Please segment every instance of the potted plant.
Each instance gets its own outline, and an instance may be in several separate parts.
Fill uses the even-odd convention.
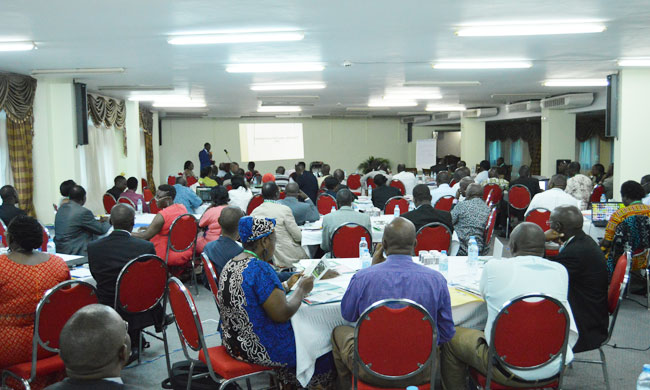
[[[390,169],[390,161],[387,159],[379,157],[370,156],[370,157],[359,164],[358,169],[365,174],[371,171],[373,167],[377,167],[382,164],[386,164],[389,169]]]

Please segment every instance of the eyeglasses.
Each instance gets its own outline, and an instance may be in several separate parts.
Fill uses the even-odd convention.
[[[171,198],[171,196],[165,196],[161,197],[155,196],[154,199],[158,202],[162,200],[167,198]]]

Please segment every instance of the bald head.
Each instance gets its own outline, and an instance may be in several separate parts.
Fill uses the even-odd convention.
[[[135,210],[131,206],[121,203],[117,203],[111,210],[110,221],[114,229],[118,229],[125,230],[131,232],[133,228],[134,224],[135,214]]]
[[[354,200],[354,194],[348,189],[344,188],[344,189],[339,190],[336,195],[336,199],[338,208],[345,206],[351,206]]]
[[[75,379],[98,379],[112,377],[119,377],[122,368],[129,359],[130,339],[128,335],[125,322],[114,309],[108,306],[99,304],[92,304],[79,309],[67,322],[60,333],[60,355],[65,364],[68,377]]]
[[[551,214],[550,220],[551,228],[556,231],[563,234],[563,240],[565,241],[582,231],[583,219],[581,211],[576,206],[560,206],[555,208]]]
[[[463,177],[459,182],[459,187],[460,193],[464,196],[466,195],[466,191],[468,186],[473,183],[474,183],[474,179],[473,179],[470,177]]]
[[[339,183],[343,181],[345,177],[344,171],[340,169],[336,169],[333,173],[333,175],[331,175],[339,181]]]
[[[442,171],[437,174],[436,179],[438,185],[445,184],[449,184],[451,180],[451,176],[448,171]]]
[[[291,182],[286,185],[285,190],[286,196],[297,197],[298,197],[300,190],[299,186],[296,182]]]
[[[182,185],[183,186],[187,186],[187,180],[182,176],[178,176],[180,177],[176,178],[176,184]]]
[[[567,177],[564,175],[560,174],[556,174],[554,175],[553,175],[550,181],[550,188],[558,188],[563,190],[566,188],[567,182]]]
[[[467,186],[466,193],[466,199],[481,198],[483,195],[483,189],[481,185],[476,183],[472,183]]]
[[[245,214],[239,207],[235,206],[228,206],[223,209],[218,219],[220,225],[222,230],[222,234],[224,234],[231,238],[235,239],[238,238],[238,227],[239,221]]]
[[[383,248],[387,255],[399,254],[412,256],[413,254],[416,243],[416,232],[414,224],[410,221],[401,217],[399,217],[394,219],[386,226],[382,241]]]
[[[509,245],[514,256],[537,256],[542,257],[545,253],[545,236],[543,230],[536,224],[528,222],[522,222],[512,232],[510,238]]]
[[[488,177],[491,178],[498,178],[498,172],[497,168],[491,168],[488,172]]]

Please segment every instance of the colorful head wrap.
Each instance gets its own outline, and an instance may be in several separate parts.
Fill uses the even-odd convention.
[[[262,180],[263,183],[272,182],[276,181],[275,180],[275,176],[271,173],[267,173],[263,175]]]
[[[240,238],[243,243],[251,242],[270,235],[274,230],[276,223],[275,219],[246,216],[240,219],[238,227]]]

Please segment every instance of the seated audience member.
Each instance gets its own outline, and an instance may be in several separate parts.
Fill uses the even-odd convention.
[[[313,277],[309,276],[299,281],[295,291],[287,299],[285,290],[270,264],[274,255],[277,232],[274,232],[274,221],[270,219],[246,216],[239,221],[239,235],[244,247],[244,252],[229,261],[222,270],[219,283],[218,303],[222,324],[222,342],[229,354],[248,362],[272,367],[279,372],[278,379],[285,388],[302,388],[296,378],[296,351],[295,338],[290,319],[300,307],[302,299],[313,289]],[[316,383],[323,388],[331,388],[334,375],[331,354],[327,353],[316,360],[315,371],[307,388],[316,388]],[[288,281],[288,288],[294,285],[300,276],[296,275]],[[263,186],[276,187],[273,183],[267,183]]]
[[[70,179],[65,181],[60,184],[60,190],[61,198],[59,202],[58,207],[68,202],[69,202],[69,194],[70,190],[76,185],[75,181]]]
[[[300,190],[297,183],[289,183],[286,187],[286,198],[278,202],[290,208],[295,219],[297,225],[302,225],[306,222],[311,222],[319,220],[320,216],[317,208],[305,193]]]
[[[208,242],[205,246],[203,252],[213,264],[217,275],[220,275],[222,270],[228,261],[241,253],[243,249],[241,245],[237,240],[239,239],[238,226],[239,220],[245,216],[244,212],[239,208],[235,206],[228,206],[222,209],[218,218],[219,225],[221,226],[221,233],[218,239]],[[204,283],[207,288],[207,277],[204,277]]]
[[[322,225],[323,227],[321,249],[326,252],[331,252],[330,242],[334,231],[340,226],[346,223],[354,223],[362,226],[366,228],[368,232],[372,233],[370,217],[366,214],[353,210],[352,205],[354,198],[354,194],[348,189],[343,189],[338,192],[336,197],[338,209],[324,216]]]
[[[430,167],[430,171],[431,175],[439,173],[440,171],[447,170],[447,159],[448,158],[445,157],[441,158],[437,158],[437,162],[436,165]]]
[[[650,205],[650,175],[646,175],[642,177],[640,184],[641,184],[643,188],[645,193],[645,197],[642,199],[642,203],[647,204],[645,205]]]
[[[204,149],[199,152],[200,170],[200,172],[203,172],[204,168],[208,167],[209,168],[214,164],[214,160],[212,160],[211,144],[209,143],[205,143],[204,145]]]
[[[280,268],[290,268],[301,259],[308,258],[301,245],[302,232],[298,226],[290,208],[278,202],[279,196],[279,189],[275,183],[270,182],[264,184],[262,188],[262,195],[264,199],[264,203],[259,206],[252,212],[252,216],[260,218],[270,218],[276,220],[275,235],[277,240],[275,247],[274,264]]]
[[[193,171],[194,167],[193,162],[189,160],[184,163],[184,168],[182,176],[187,180],[192,177],[196,179],[196,177]]]
[[[592,180],[579,172],[581,168],[579,162],[573,161],[567,167],[568,178],[565,192],[567,193],[580,201],[580,206],[581,210],[586,210],[593,188]]]
[[[335,199],[338,189],[339,181],[333,176],[329,176],[324,180],[325,186],[325,193],[334,197]]]
[[[533,197],[528,207],[527,212],[537,208],[545,208],[552,212],[556,207],[564,205],[571,206],[580,207],[580,202],[572,196],[563,191],[565,190],[567,179],[565,175],[557,174],[552,176],[548,183],[549,187],[546,191],[540,192]]]
[[[459,168],[466,167],[466,162],[462,160],[461,160],[457,162],[457,166],[455,167]]]
[[[485,376],[490,365],[488,359],[489,341],[494,320],[505,303],[521,295],[537,293],[542,293],[558,299],[569,313],[570,327],[566,364],[570,363],[573,357],[571,350],[578,337],[577,329],[568,300],[569,277],[566,269],[561,265],[543,258],[545,251],[545,240],[544,233],[540,227],[532,223],[525,222],[518,225],[511,233],[509,244],[514,258],[491,260],[486,264],[481,277],[480,286],[481,294],[487,303],[488,315],[485,331],[456,327],[456,334],[450,341],[442,346],[441,359],[441,368],[443,389],[464,389],[468,374],[467,370],[470,366]],[[558,371],[561,363],[559,357],[545,367],[533,370],[511,370],[505,367],[492,367],[493,380],[502,385],[516,387],[526,386],[528,381],[540,380],[544,384],[545,379],[553,377]]]
[[[45,390],[78,390],[93,389],[100,390],[127,389],[121,378],[121,370],[129,362],[130,340],[125,328],[125,323],[115,310],[104,305],[92,304],[79,309],[66,323],[60,334],[60,355],[66,367],[67,379],[50,386]]]
[[[621,198],[625,207],[618,210],[612,214],[605,229],[605,234],[601,244],[604,248],[610,248],[614,239],[617,226],[627,218],[633,215],[639,215],[650,216],[650,206],[642,203],[642,200],[645,196],[645,192],[642,186],[635,181],[627,181],[621,185]],[[613,273],[613,268],[609,271]]]
[[[212,170],[210,166],[202,168],[202,169],[200,173],[201,177],[198,181],[198,182],[201,186],[208,187],[215,187],[218,185],[217,181],[211,178],[210,176],[212,172]]]
[[[482,160],[479,164],[477,174],[475,178],[475,182],[480,185],[485,179],[486,181],[489,177],[488,172],[490,169],[490,162],[486,160]]]
[[[613,181],[614,167],[612,162],[609,167],[606,173],[604,178],[602,180],[602,184],[606,191],[606,195],[607,199],[613,199]]]
[[[197,253],[203,252],[205,245],[210,242],[218,239],[221,233],[221,226],[219,223],[219,218],[222,211],[228,206],[229,200],[228,190],[222,186],[212,187],[211,194],[211,204],[201,217],[199,224],[200,231],[197,240],[196,247]]]
[[[245,172],[245,177],[246,179],[249,183],[257,176],[261,174],[256,170],[255,169],[255,162],[251,161],[247,163],[247,167],[248,171]]]
[[[9,225],[6,236],[9,249],[8,254],[0,254],[0,284],[1,288],[0,301],[0,367],[6,367],[19,363],[32,361],[32,342],[35,310],[38,303],[47,290],[70,278],[68,267],[60,257],[39,251],[43,241],[42,227],[36,219],[25,215],[17,215]],[[58,373],[36,378],[36,383],[32,382],[32,388],[41,388],[62,378],[62,373]],[[54,354],[49,352],[41,356],[46,357]]]
[[[240,170],[240,167],[238,163],[236,162],[231,162],[230,165],[230,171],[233,176],[239,174]],[[241,174],[242,177],[246,176],[244,174],[245,172]]]
[[[361,177],[361,184],[364,189],[367,185],[367,181],[369,177],[374,179],[376,175],[381,174],[385,176],[388,181],[392,180],[392,176],[388,174],[388,165],[385,163],[379,163],[376,159],[371,163],[370,167],[370,171]]]
[[[117,200],[127,188],[127,181],[125,177],[120,175],[114,178],[114,186],[108,190],[106,192],[110,194]]]
[[[183,204],[173,202],[176,196],[176,191],[175,186],[165,185],[160,185],[155,196],[156,203],[161,210],[154,218],[151,224],[147,228],[142,227],[132,236],[151,241],[154,245],[157,255],[167,262],[170,267],[174,267],[183,266],[192,259],[192,249],[182,252],[170,251],[167,257],[167,249],[170,230],[171,226],[175,219],[188,212],[186,208]]]
[[[122,193],[120,197],[124,197],[132,201],[137,209],[139,199],[142,203],[143,213],[149,213],[149,206],[145,200],[143,195],[136,193],[138,186],[138,180],[134,177],[130,177],[127,181],[127,190]]]
[[[57,253],[76,255],[87,255],[87,244],[94,239],[94,235],[103,235],[109,230],[110,226],[107,222],[107,218],[103,216],[100,220],[96,220],[94,214],[88,209],[82,206],[86,203],[86,191],[80,186],[74,186],[70,191],[69,195],[70,201],[60,207],[55,217],[55,234],[54,241]]]
[[[387,177],[380,173],[375,176],[374,178],[375,184],[378,186],[372,192],[372,199],[373,205],[383,211],[385,207],[386,202],[391,198],[397,196],[401,196],[400,190],[394,187],[387,186]]]
[[[267,173],[262,176],[262,185],[263,183],[272,182],[276,182],[275,177],[274,175],[270,173]]]
[[[454,336],[454,329],[449,292],[446,280],[439,272],[416,263],[411,259],[416,243],[416,233],[414,225],[404,218],[396,218],[386,226],[381,245],[376,250],[372,266],[357,272],[352,278],[341,303],[342,317],[347,321],[354,323],[367,308],[376,302],[385,299],[409,299],[423,306],[432,315],[437,327],[438,345],[444,345]],[[332,348],[338,376],[339,389],[350,389],[352,384],[354,333],[353,326],[337,326],[332,332]],[[371,378],[362,371],[359,371],[359,379],[372,385],[392,388],[429,383],[431,370],[427,369],[416,376],[400,383],[388,382]],[[385,261],[381,254],[384,250],[387,255]]]
[[[220,163],[218,167],[218,171],[217,176],[222,179],[225,180],[231,178],[226,176],[228,173],[229,175],[230,167],[229,163],[222,163],[224,162]]]
[[[445,196],[456,196],[456,192],[451,188],[449,184],[451,181],[451,175],[446,171],[440,171],[437,175],[436,180],[437,184],[437,188],[430,191],[432,198],[432,205],[435,206],[436,202],[441,198]]]
[[[487,185],[488,184],[497,184],[501,189],[502,190],[506,190],[508,187],[508,181],[504,179],[499,177],[499,173],[497,168],[491,168],[488,172],[488,179],[479,184],[483,186]]]
[[[417,179],[413,173],[406,171],[406,167],[405,164],[398,164],[397,169],[397,174],[392,177],[393,180],[398,180],[404,184],[405,188],[405,195],[412,195],[413,189],[417,183]]]
[[[529,165],[522,165],[519,170],[519,177],[511,182],[510,183],[509,188],[515,185],[522,185],[526,187],[530,193],[531,199],[537,194],[541,191],[539,184],[539,180],[531,177]]]
[[[460,202],[452,209],[451,213],[453,225],[460,241],[460,246],[458,252],[459,256],[467,255],[467,249],[469,238],[473,235],[477,242],[480,254],[483,250],[484,244],[484,232],[488,218],[490,213],[490,209],[482,199],[483,193],[483,189],[479,184],[473,183],[468,186],[465,193],[467,198],[464,201]]]
[[[188,187],[188,183],[186,177],[181,176],[176,179],[176,183],[174,187],[176,191],[176,195],[173,203],[178,203],[184,205],[188,213],[193,214],[195,213],[195,209],[199,207],[203,203],[196,193]]]
[[[454,172],[452,178],[453,176],[453,181],[455,181],[455,183],[452,187],[452,189],[456,195],[458,193],[460,182],[462,178],[471,176],[471,171],[466,167],[458,167]]]
[[[423,226],[430,223],[437,222],[444,224],[446,226],[453,232],[453,226],[450,212],[436,209],[431,205],[431,194],[427,185],[423,184],[417,184],[413,190],[413,198],[415,209],[402,215],[402,217],[411,221],[414,225],[416,229],[416,233]]]
[[[605,176],[605,169],[603,165],[599,163],[597,163],[592,166],[591,173],[591,178],[593,186],[595,186],[599,184],[602,184],[602,180]]]
[[[583,218],[582,214],[576,206],[559,206],[552,213],[550,219],[550,229],[545,233],[546,239],[556,241],[561,245],[559,254],[551,260],[562,264],[568,272],[569,278],[569,300],[578,330],[579,338],[573,349],[574,353],[590,350],[599,347],[607,337],[609,320],[608,313],[608,275],[604,256],[597,243],[582,231]]]
[[[245,183],[245,179],[243,176],[235,175],[231,180],[232,189],[228,193],[230,199],[229,204],[235,206],[240,207],[242,211],[246,212],[248,204],[252,198],[253,195],[250,189],[248,189]]]
[[[329,164],[323,164],[320,171],[320,176],[317,178],[319,189],[326,178],[330,177],[330,172],[331,168]]]
[[[496,162],[496,166],[500,168],[501,167],[505,167],[505,161],[504,157],[498,157]]]
[[[305,162],[300,162],[295,166],[296,172],[296,177],[294,180],[299,186],[302,191],[315,203],[317,201],[317,197],[319,189],[318,182],[314,174],[310,171],[305,169]]]
[[[279,166],[276,168],[275,175],[275,183],[282,189],[284,189],[289,182],[289,176],[285,175],[285,169],[283,166]]]
[[[88,244],[88,262],[91,274],[97,283],[97,294],[99,303],[112,307],[115,305],[116,284],[119,275],[125,265],[131,260],[141,255],[149,254],[156,255],[154,246],[151,242],[132,237],[131,232],[135,222],[135,212],[131,207],[124,204],[117,204],[111,211],[110,221],[114,229],[112,233],[106,237]],[[160,304],[158,310],[153,314],[137,315],[125,317],[129,325],[129,333],[132,343],[132,349],[137,359],[140,330],[155,323],[161,325],[164,312]]]
[[[458,184],[458,188],[456,194],[457,195],[455,195],[459,202],[465,200],[466,190],[469,185],[476,182],[470,176],[466,176],[461,179]]]
[[[19,215],[26,215],[25,211],[24,211],[16,206],[19,202],[18,195],[16,190],[13,186],[9,185],[4,185],[0,190],[0,197],[2,200],[2,204],[0,207],[0,219],[7,227],[15,217]]]
[[[338,184],[336,190],[337,192],[342,189],[349,189],[349,188],[346,184],[345,174],[343,170],[339,169],[337,169],[333,172],[332,176],[337,180]]]

